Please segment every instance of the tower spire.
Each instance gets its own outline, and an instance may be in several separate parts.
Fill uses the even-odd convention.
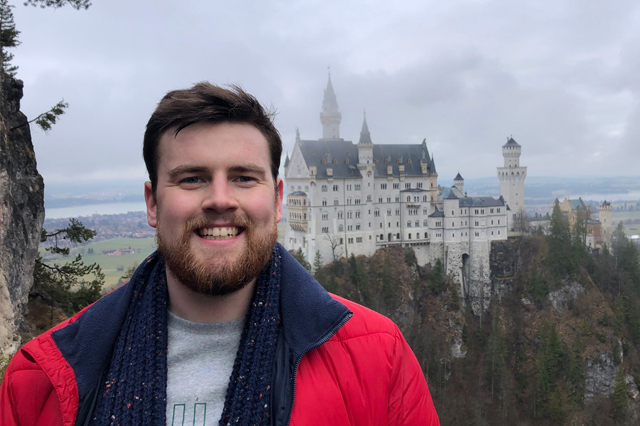
[[[372,145],[372,142],[371,137],[366,118],[366,111],[365,109],[364,114],[362,129],[360,135],[359,145],[362,145],[367,144]]]
[[[337,98],[332,84],[330,71],[329,69],[327,86],[324,91],[324,96],[321,115],[320,113],[320,119],[323,126],[323,139],[327,139],[340,140],[340,130],[341,114],[338,107]]]

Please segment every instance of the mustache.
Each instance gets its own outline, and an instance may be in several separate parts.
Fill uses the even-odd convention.
[[[233,214],[227,214],[223,215],[218,215],[214,217],[208,217],[208,216],[193,218],[188,220],[185,225],[185,231],[189,233],[193,232],[210,224],[214,221],[222,221],[233,226],[247,229],[251,227],[252,223],[245,217]]]

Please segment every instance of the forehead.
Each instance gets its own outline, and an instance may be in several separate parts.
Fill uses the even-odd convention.
[[[213,166],[230,166],[235,162],[249,162],[264,165],[269,170],[270,159],[268,143],[263,134],[255,127],[249,124],[241,123],[220,123],[216,124],[204,123],[197,123],[182,129],[176,136],[176,128],[169,129],[160,138],[158,149],[158,171],[169,169],[185,163],[194,164],[201,164],[206,163]]]

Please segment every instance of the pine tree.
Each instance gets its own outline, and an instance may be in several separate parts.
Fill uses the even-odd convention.
[[[618,422],[622,422],[626,417],[628,406],[628,402],[627,387],[625,379],[623,368],[620,366],[616,375],[614,386],[614,391],[611,397],[614,407],[614,419]]]
[[[571,233],[568,221],[562,213],[558,201],[554,206],[551,218],[548,239],[547,237],[548,251],[547,262],[554,273],[561,278],[574,272],[574,267],[573,260],[571,255],[572,249]]]
[[[2,81],[4,78],[4,74],[13,76],[18,68],[10,65],[10,61],[13,59],[13,55],[5,50],[6,48],[18,46],[20,43],[18,39],[20,32],[16,28],[12,11],[13,6],[8,3],[8,0],[0,0],[0,65],[2,73]]]
[[[496,392],[500,392],[500,386],[503,382],[503,378],[506,372],[506,347],[505,342],[497,322],[498,315],[495,315],[493,320],[492,331],[488,339],[487,346],[487,351],[485,357],[485,377],[490,389],[492,402]]]
[[[326,287],[326,276],[324,270],[322,257],[319,251],[316,251],[313,264],[314,276],[319,283]]]
[[[444,289],[444,281],[443,266],[442,262],[439,258],[435,263],[434,267],[433,267],[429,282],[429,288],[433,294],[437,295],[441,294]]]
[[[586,387],[586,382],[585,361],[582,355],[585,348],[578,335],[578,337],[572,352],[566,379],[568,390],[568,396],[570,401],[579,409],[584,409],[584,398]]]
[[[298,249],[290,253],[293,255],[293,256],[307,271],[311,271],[311,266],[308,261],[307,261],[303,251],[302,248],[298,248]]]

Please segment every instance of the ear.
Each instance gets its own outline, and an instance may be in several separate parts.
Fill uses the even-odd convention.
[[[147,217],[148,223],[151,227],[156,228],[157,226],[157,205],[155,197],[153,193],[151,182],[147,181],[144,187],[144,194],[147,211]]]
[[[282,217],[283,203],[283,181],[281,178],[277,178],[277,183],[276,206],[276,216],[277,222],[281,222],[280,221]]]

